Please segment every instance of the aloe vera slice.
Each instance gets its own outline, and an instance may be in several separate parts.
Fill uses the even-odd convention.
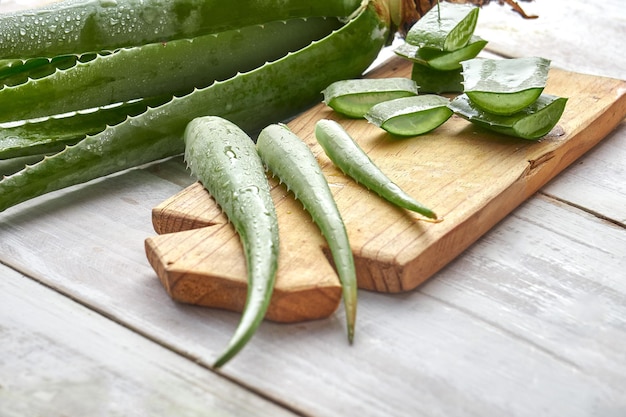
[[[394,51],[396,54],[413,62],[438,70],[445,71],[454,70],[462,68],[461,62],[467,60],[475,58],[482,49],[487,45],[487,41],[475,35],[466,46],[455,51],[443,51],[428,47],[420,47],[406,43],[406,42],[397,47]]]
[[[465,93],[454,98],[449,106],[456,114],[477,125],[493,131],[512,136],[530,140],[537,140],[549,133],[559,121],[566,106],[567,98],[547,94],[543,94],[534,102],[519,112],[509,116],[491,114],[482,110],[475,105]]]
[[[381,103],[372,107],[365,117],[369,122],[379,127],[392,134],[400,136],[417,136],[431,131],[438,127],[450,118],[453,112],[448,106],[450,100],[446,97],[435,95],[421,95],[417,96],[401,98]]]
[[[337,81],[328,86],[323,92],[324,98],[324,103],[337,112],[349,117],[356,118],[362,118],[365,114],[372,106],[381,102],[403,97],[418,95],[418,85],[409,78],[397,78],[367,79],[354,79]]]
[[[437,49],[443,51],[455,51],[467,45],[473,35],[476,25],[478,17],[479,9],[472,5],[463,4],[443,3],[439,2],[439,7],[433,7],[419,20],[413,25],[407,34],[406,38],[406,42],[420,47],[428,47]]]
[[[476,106],[488,112],[503,115],[511,115],[521,110],[531,104],[542,94],[547,81],[550,64],[550,60],[539,57],[522,57],[524,58],[501,59],[472,59],[462,62],[462,73],[464,80],[464,91]]]
[[[459,93],[463,92],[463,83],[462,68],[446,71],[437,70],[427,66],[416,63],[413,65],[411,78],[419,85],[419,90],[421,94],[428,93],[438,94],[447,93]]]

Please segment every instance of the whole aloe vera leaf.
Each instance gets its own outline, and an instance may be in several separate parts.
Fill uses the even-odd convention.
[[[399,207],[416,212],[432,219],[437,219],[436,213],[423,205],[409,195],[390,179],[370,158],[354,139],[338,122],[327,119],[317,121],[315,128],[315,136],[325,153],[339,169],[358,183],[371,190],[389,202]]]
[[[155,43],[133,48],[123,49],[62,70],[45,77],[31,80],[23,84],[0,89],[0,121],[22,120],[86,109],[139,98],[171,94],[182,95],[190,92],[195,88],[206,87],[214,81],[227,79],[239,72],[249,71],[262,65],[266,62],[278,59],[286,53],[298,50],[315,40],[322,38],[341,26],[335,18],[312,18],[273,22],[189,39],[183,39],[165,43]]]
[[[359,5],[362,0],[282,0],[274,4],[265,0],[238,0],[235,6],[230,2],[222,0],[65,0],[34,9],[17,11],[0,15],[0,58],[52,57],[59,55],[92,52],[193,37],[272,21],[319,16],[348,17]]]
[[[370,0],[355,18],[329,36],[285,57],[256,69],[174,99],[164,105],[158,106],[87,138],[44,160],[0,180],[0,211],[43,194],[181,153],[185,150],[182,138],[186,126],[193,118],[209,115],[217,115],[227,119],[249,132],[260,129],[273,121],[280,121],[297,114],[320,99],[323,88],[338,80],[357,77],[372,63],[389,38],[390,24],[387,7],[380,7],[379,0]],[[324,68],[324,71],[312,71],[311,68]]]
[[[303,205],[327,241],[342,288],[342,296],[345,310],[348,339],[351,344],[354,338],[358,297],[356,271],[353,255],[347,231],[329,185],[314,155],[307,144],[303,141],[286,126],[282,124],[271,124],[263,129],[258,136],[257,148],[263,162],[273,175],[277,176]]]
[[[244,250],[248,282],[246,300],[240,321],[226,349],[215,363],[216,368],[222,366],[240,351],[252,337],[263,319],[270,303],[278,266],[279,246],[278,220],[265,170],[263,164],[252,139],[237,126],[220,117],[208,116],[194,119],[188,124],[184,134],[185,148],[185,159],[191,171],[209,192],[224,212],[238,234]]]

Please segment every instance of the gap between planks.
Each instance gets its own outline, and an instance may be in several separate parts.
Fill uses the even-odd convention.
[[[82,307],[115,324],[132,332],[136,335],[169,351],[188,361],[233,383],[250,393],[276,405],[298,416],[308,416],[305,412],[296,408],[292,405],[257,388],[212,366],[209,362],[191,354],[155,336],[152,336],[148,330],[144,331],[140,327],[132,325],[131,322],[124,321],[109,313],[104,308],[99,308],[95,305],[87,303],[67,292],[55,287],[26,270],[0,261],[0,265],[10,269],[22,276],[22,278],[30,280],[52,292]]]

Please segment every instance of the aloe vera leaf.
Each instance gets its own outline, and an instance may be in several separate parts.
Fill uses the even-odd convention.
[[[33,9],[17,11],[0,15],[0,58],[52,57],[59,55],[114,50],[119,48],[193,37],[274,21],[318,16],[347,17],[359,6],[362,0],[283,0],[275,4],[266,0],[239,0],[234,7],[231,2],[220,0],[65,0]]]
[[[98,53],[92,53],[69,55],[62,55],[51,58],[8,59],[6,60],[0,60],[0,86],[16,86],[27,82],[32,79],[39,79],[50,75],[60,70],[65,70],[74,66],[78,63],[86,63],[100,56],[111,54],[111,51],[101,51]]]
[[[0,79],[4,80],[6,78],[14,76],[16,74],[27,72],[31,69],[40,67],[49,64],[51,60],[46,58],[37,58],[33,59],[26,60],[22,59],[4,59],[0,60]]]
[[[379,127],[392,134],[400,136],[417,136],[431,131],[438,127],[450,118],[453,113],[448,107],[450,101],[448,98],[437,95],[428,94],[412,97],[406,97],[388,101],[373,106],[365,116],[369,122]]]
[[[54,73],[59,70],[64,70],[74,65],[84,57],[72,56],[60,56],[53,59],[48,58],[23,60],[23,65],[13,66],[10,71],[6,71],[4,75],[0,79],[0,83],[4,86],[13,87],[27,82],[32,79],[42,78]]]
[[[550,60],[540,57],[525,57],[521,58],[501,59],[486,59],[476,58],[462,62],[462,73],[464,80],[464,91],[475,104],[484,110],[495,114],[510,115],[529,105],[538,98],[546,86],[550,65]]]
[[[410,210],[435,220],[438,216],[430,209],[426,207],[409,195],[390,179],[369,157],[344,128],[334,120],[322,119],[315,124],[315,137],[333,163],[347,175],[356,181],[396,206]]]
[[[474,33],[478,17],[479,9],[473,5],[446,3],[439,3],[439,8],[432,8],[419,20],[413,25],[407,34],[406,39],[407,43],[421,47],[428,47],[437,49],[443,51],[454,51],[466,46]]]
[[[295,51],[327,35],[341,26],[336,19],[317,18],[273,22],[215,34],[163,43],[151,44],[117,51],[54,73],[43,78],[33,79],[23,84],[0,89],[0,121],[21,120],[91,108],[138,98],[189,93],[195,88],[206,87],[216,80],[223,80],[258,67],[266,62],[278,59],[287,52]]]
[[[25,168],[25,166],[34,164],[41,161],[45,157],[42,153],[41,155],[33,155],[22,157],[17,157],[5,160],[0,160],[0,177],[5,176],[11,175]]]
[[[43,194],[181,153],[184,149],[182,137],[186,125],[194,118],[209,115],[219,115],[235,123],[249,133],[259,129],[274,121],[280,121],[297,114],[320,99],[323,88],[338,80],[357,77],[373,62],[389,38],[390,23],[386,8],[380,7],[379,0],[370,0],[355,18],[328,36],[296,52],[251,71],[173,99],[164,105],[158,106],[87,138],[44,160],[0,181],[0,211]],[[324,67],[325,71],[310,71],[317,67]]]
[[[223,211],[239,235],[244,251],[246,261],[248,286],[246,300],[240,321],[226,349],[215,363],[215,367],[221,367],[241,350],[253,335],[262,321],[269,306],[276,276],[279,251],[278,221],[263,163],[251,138],[236,125],[220,117],[208,116],[192,120],[186,128],[184,136],[185,146],[185,159],[191,171],[209,192]]]
[[[421,64],[413,63],[411,77],[418,85],[420,93],[432,93],[436,94],[449,93],[458,93],[463,92],[463,82],[462,68],[446,71],[437,70]]]
[[[416,83],[410,79],[397,77],[398,78],[366,79],[360,79],[340,80],[332,84],[323,90],[324,99],[324,103],[339,113],[354,118],[362,118],[369,109],[374,105],[380,102],[397,98],[409,96],[413,96],[418,94],[418,88]]]
[[[443,71],[456,70],[462,67],[461,62],[466,60],[475,58],[484,48],[488,42],[477,36],[473,36],[469,43],[465,46],[455,51],[442,51],[437,49],[412,45],[405,42],[398,46],[394,51],[398,55],[413,62],[430,67],[434,69]]]
[[[459,95],[451,101],[450,107],[455,113],[478,126],[503,134],[529,140],[537,140],[548,134],[556,125],[562,116],[568,99],[543,93],[535,102],[513,115],[497,115],[486,112],[476,106],[466,94]]]
[[[75,64],[77,60],[76,56],[59,56],[52,59],[44,58],[20,59],[0,60],[0,85],[16,85],[24,82],[30,78],[36,78],[50,74],[60,68],[63,69]]]
[[[327,241],[342,288],[342,293],[346,315],[346,323],[349,342],[352,343],[354,337],[357,307],[357,289],[356,270],[352,251],[346,228],[327,181],[315,157],[308,146],[296,135],[284,125],[272,124],[261,131],[258,138],[257,147],[260,156],[266,166],[275,175],[293,192],[295,196],[309,213]]]
[[[143,113],[149,106],[153,107],[169,101],[171,97],[167,96],[116,104],[82,111],[30,120],[0,124],[0,159],[6,159],[34,155],[52,154],[61,151],[68,145],[75,144],[89,135],[93,135],[103,131],[106,127],[121,123],[129,117]]]

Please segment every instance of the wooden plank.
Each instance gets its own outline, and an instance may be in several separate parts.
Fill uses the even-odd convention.
[[[622,122],[619,127],[604,140],[601,146],[595,148],[587,154],[585,158],[573,164],[566,172],[544,187],[541,192],[560,200],[568,202],[582,209],[595,213],[599,216],[626,226],[626,171],[623,163],[626,159],[626,122]]]
[[[466,309],[483,320],[510,332],[572,364],[579,371],[620,387],[626,388],[626,367],[615,367],[615,363],[626,363],[626,357],[619,341],[626,340],[626,284],[623,271],[626,261],[626,235],[623,228],[545,196],[540,196],[527,202],[514,212],[496,229],[486,234],[478,245],[469,249],[459,261],[453,262],[443,276],[447,277],[422,287],[422,292],[438,299],[444,299],[461,309]],[[494,314],[494,303],[503,306]],[[594,257],[600,254],[602,259],[599,264]]]
[[[539,15],[538,19],[526,20],[511,12],[508,7],[498,7],[492,4],[480,10],[476,34],[489,41],[487,49],[500,55],[509,57],[530,56],[541,56],[551,59],[554,67],[563,68],[577,72],[626,80],[626,57],[623,53],[623,40],[626,36],[626,11],[622,0],[604,0],[600,6],[597,2],[561,0],[539,0],[523,4],[528,13]]]
[[[293,414],[185,358],[164,348],[4,266],[0,266],[0,338],[0,415],[5,417],[40,416],[172,416],[201,416],[205,415],[236,416],[262,415],[271,416],[287,416]]]
[[[626,10],[621,0],[603,1],[601,5],[584,1],[552,0],[524,4],[525,8],[541,16],[535,20],[523,20],[508,11],[506,7],[486,7],[481,10],[477,32],[484,38],[489,40],[488,49],[506,56],[544,56],[552,59],[552,65],[570,70],[626,80],[626,55],[622,53],[622,40],[626,35]],[[626,201],[625,176],[622,162],[626,157],[626,123],[623,123],[600,144],[542,190],[550,195],[595,213],[600,216],[617,222],[626,223]]]
[[[411,140],[397,140],[363,120],[342,119],[321,103],[288,124],[312,149],[329,180],[350,236],[360,288],[388,292],[408,291],[415,288],[459,254],[518,205],[608,134],[626,116],[626,81],[594,77],[553,69],[546,91],[569,98],[567,109],[553,134],[538,142],[513,139],[481,131],[457,116],[434,132]],[[247,276],[242,250],[235,231],[202,186],[195,184],[156,207],[152,214],[156,231],[165,235],[147,239],[146,248],[148,258],[171,296],[176,300],[237,311],[241,311],[245,303]],[[308,215],[282,186],[274,182],[273,195],[277,208],[281,233],[281,255],[274,296],[267,319],[282,321],[297,321],[329,316],[338,305],[340,294],[338,281],[322,251],[324,242]],[[343,175],[327,158],[315,140],[313,133],[315,122],[323,118],[338,119],[377,163],[402,187],[444,217],[442,223],[426,224],[383,202]],[[411,64],[397,57],[372,75],[382,77],[409,76]]]
[[[449,265],[417,291],[395,295],[360,292],[359,324],[356,343],[352,348],[339,343],[316,322],[299,324],[288,343],[301,355],[284,355],[279,359],[284,365],[272,371],[278,378],[291,380],[301,373],[314,373],[325,389],[312,382],[296,395],[318,415],[357,413],[370,416],[406,415],[523,416],[552,415],[584,416],[621,415],[626,410],[622,395],[626,387],[626,357],[621,346],[626,336],[626,283],[622,278],[626,260],[622,255],[626,246],[626,236],[621,228],[605,225],[598,219],[546,198],[536,198],[524,204],[462,256]],[[268,324],[256,343],[262,344],[252,358],[244,354],[227,369],[238,377],[262,385],[262,377],[247,374],[247,368],[255,363],[264,363],[262,373],[274,368],[266,351],[284,345],[282,326]],[[331,323],[338,332],[343,327],[340,316]],[[316,348],[324,349],[324,360],[316,362]],[[593,229],[596,240],[590,243],[586,238]],[[329,397],[327,392],[347,391]]]
[[[623,230],[568,206],[536,198],[523,205],[482,240],[417,291],[392,295],[361,291],[355,346],[346,344],[342,310],[328,319],[287,326],[265,321],[249,345],[223,370],[229,377],[309,415],[357,414],[365,416],[411,415],[482,415],[505,414],[515,416],[558,415],[579,416],[604,415],[596,410],[620,411],[620,396],[626,388],[626,359],[619,347],[626,329],[625,290],[620,274],[626,267],[622,254],[626,239]],[[25,214],[13,212],[1,225],[0,253],[3,262],[10,261],[120,322],[201,363],[212,363],[230,338],[240,315],[171,302],[142,253],[142,237],[150,233],[149,203],[165,197],[174,185],[169,181],[150,178],[150,171],[133,171],[30,206]]]

